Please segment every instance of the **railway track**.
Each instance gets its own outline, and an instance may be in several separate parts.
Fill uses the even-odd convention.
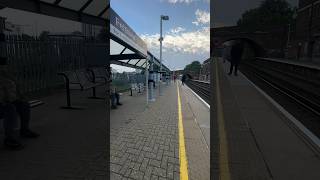
[[[252,81],[278,102],[280,104],[289,112],[293,115],[303,124],[311,131],[317,136],[320,137],[320,102],[319,98],[320,92],[316,92],[312,93],[305,87],[301,87],[305,84],[310,86],[310,83],[303,82],[303,80],[293,80],[288,77],[287,72],[282,73],[269,70],[264,67],[263,69],[257,65],[253,63],[248,63],[241,66],[241,71]],[[312,84],[313,87],[317,87],[319,84]]]
[[[188,86],[189,87],[197,94],[206,102],[209,104],[210,104],[210,84],[211,83],[202,81],[194,80],[188,80],[186,83]]]

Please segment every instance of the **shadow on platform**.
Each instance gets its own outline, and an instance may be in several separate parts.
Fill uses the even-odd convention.
[[[0,149],[0,179],[11,180],[23,179],[26,180],[37,179],[41,180],[60,179],[106,179],[106,168],[107,146],[105,142],[106,138],[107,116],[106,102],[103,98],[98,100],[86,98],[91,95],[91,91],[75,91],[71,92],[72,104],[85,107],[83,110],[72,110],[62,109],[59,107],[65,105],[66,99],[64,90],[60,92],[41,99],[45,104],[31,110],[31,120],[30,125],[33,130],[40,133],[40,138],[28,140],[22,139],[25,148],[19,151],[10,151],[5,149],[1,143]],[[105,87],[99,87],[96,94],[101,97],[105,97]],[[3,142],[3,128],[1,128],[0,133],[1,142]]]

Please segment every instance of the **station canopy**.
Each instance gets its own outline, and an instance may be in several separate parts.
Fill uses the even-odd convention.
[[[111,64],[115,64],[133,68],[142,69],[148,68],[148,70],[151,63],[156,67],[160,67],[160,61],[153,56],[150,52],[148,52],[146,43],[138,36],[120,16],[111,8],[109,9],[110,25],[110,54]],[[170,71],[166,66],[162,65],[164,71]]]
[[[7,7],[31,12],[70,20],[88,24],[96,25],[105,27],[107,23],[107,18],[108,10],[110,7],[109,0],[1,0],[0,7]]]
[[[110,21],[110,51],[111,63],[129,67],[143,69],[151,65],[147,64],[146,57],[156,68],[154,69],[160,69],[160,61],[154,57],[151,53],[147,51],[147,47],[145,43],[122,19],[119,15],[110,8],[110,0],[1,0],[0,4],[0,8],[4,8],[6,7],[50,16],[75,21],[82,23],[95,25],[105,27]],[[164,65],[162,65],[164,71],[171,71]]]
[[[109,9],[110,25],[110,55],[111,63],[134,68],[143,69],[150,64],[147,64],[148,53],[147,52],[147,45],[127,24],[113,9]]]

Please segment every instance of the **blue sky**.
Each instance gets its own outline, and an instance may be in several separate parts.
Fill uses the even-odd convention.
[[[164,21],[163,28],[164,33],[163,52],[163,57],[164,63],[171,69],[181,69],[194,60],[203,61],[209,57],[210,43],[210,35],[209,31],[210,21],[210,11],[209,0],[111,0],[111,6],[126,22],[148,45],[148,50],[152,52],[155,56],[159,57],[159,48],[160,14],[167,15],[170,17],[170,21]]]

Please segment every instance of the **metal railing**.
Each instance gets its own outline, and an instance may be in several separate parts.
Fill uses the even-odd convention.
[[[25,94],[36,92],[42,90],[49,89],[57,86],[63,84],[63,79],[56,74],[59,72],[81,69],[87,67],[92,61],[96,61],[97,57],[97,52],[91,52],[94,50],[100,50],[108,44],[105,43],[97,42],[93,40],[74,38],[55,38],[41,39],[25,35],[6,35],[5,48],[6,57],[8,58],[9,70],[16,78],[21,92]],[[108,53],[105,51],[101,51],[100,56],[101,57],[105,56],[101,53]]]

